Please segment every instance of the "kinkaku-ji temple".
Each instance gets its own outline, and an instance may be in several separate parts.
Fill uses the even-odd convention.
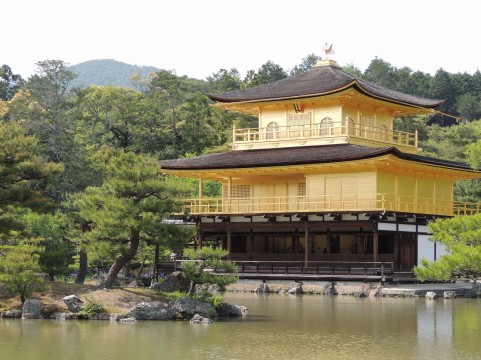
[[[481,177],[480,173],[463,163],[422,156],[416,134],[393,129],[393,118],[433,113],[443,101],[423,98],[391,90],[345,73],[333,60],[323,60],[306,72],[271,83],[248,89],[208,95],[218,108],[258,116],[258,128],[233,128],[231,150],[227,152],[161,162],[161,172],[177,176],[198,179],[199,197],[185,200],[184,217],[196,222],[197,230],[196,245],[216,244],[228,250],[233,261],[289,261],[307,264],[333,262],[354,263],[389,262],[394,270],[411,270],[423,257],[434,261],[444,253],[444,247],[429,240],[428,223],[433,219],[478,213],[479,205],[453,201],[454,181]],[[203,195],[203,183],[208,179],[222,184],[222,197],[209,199]]]

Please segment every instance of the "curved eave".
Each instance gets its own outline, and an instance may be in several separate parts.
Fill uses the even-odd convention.
[[[258,107],[265,105],[267,103],[275,103],[295,100],[299,100],[326,97],[332,95],[339,94],[350,89],[354,90],[361,95],[377,100],[390,103],[402,107],[403,111],[411,114],[422,113],[431,113],[436,111],[433,109],[437,107],[445,101],[439,101],[427,106],[423,106],[415,103],[405,102],[388,97],[384,97],[376,94],[370,91],[366,88],[356,79],[343,86],[323,92],[305,94],[301,95],[280,97],[265,98],[249,100],[247,99],[243,100],[227,101],[217,100],[209,94],[208,95],[211,100],[218,101],[212,106],[216,107],[240,112],[255,115],[259,113]]]
[[[426,166],[445,170],[450,173],[449,175],[456,179],[464,179],[481,178],[481,172],[472,169],[465,164],[461,163],[430,158],[417,155],[403,153],[394,147],[382,148],[364,154],[360,154],[353,156],[344,156],[336,158],[318,158],[306,159],[301,153],[297,159],[291,159],[287,161],[278,160],[274,163],[268,161],[264,161],[262,157],[254,161],[242,159],[236,163],[220,165],[215,159],[209,164],[205,164],[201,166],[189,165],[182,165],[180,160],[178,164],[164,164],[161,168],[161,172],[179,176],[198,177],[204,174],[218,174],[219,178],[221,173],[234,172],[255,172],[278,171],[283,167],[285,171],[300,170],[315,167],[351,163],[358,163],[372,160],[383,161],[393,157],[402,161],[406,161],[415,166]],[[263,157],[268,160],[270,151],[261,151]],[[245,153],[252,153],[255,151],[251,150]],[[191,161],[196,159],[194,157],[188,160]]]

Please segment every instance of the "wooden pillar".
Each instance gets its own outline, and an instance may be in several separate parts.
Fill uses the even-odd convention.
[[[304,260],[306,268],[308,266],[309,256],[308,257],[309,251],[309,232],[308,223],[306,220],[305,225],[305,235],[304,254]]]
[[[376,262],[378,261],[378,233],[379,232],[375,231],[373,233],[373,261]]]
[[[203,211],[202,210],[202,206],[203,190],[203,186],[202,175],[200,175],[199,178],[199,187],[198,191],[199,195],[198,197],[199,205],[199,212]]]
[[[358,254],[364,254],[364,235],[361,235],[357,236],[357,249]]]
[[[299,250],[299,237],[298,230],[296,227],[295,232],[295,234],[293,238],[293,249],[295,254],[298,254]]]
[[[232,232],[230,227],[228,227],[227,230],[227,250],[229,253],[230,255],[232,248]]]

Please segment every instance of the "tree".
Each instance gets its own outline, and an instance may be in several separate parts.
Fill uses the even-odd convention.
[[[234,262],[222,259],[228,255],[227,251],[220,248],[215,248],[205,247],[198,250],[187,249],[183,255],[191,260],[182,262],[183,271],[186,277],[190,282],[189,295],[194,295],[196,285],[203,284],[217,284],[222,287],[236,281],[236,277],[232,275],[226,275],[226,273],[235,273],[237,270]],[[216,270],[221,270],[223,274],[216,274]]]
[[[25,90],[18,93],[13,99],[10,105],[10,117],[12,121],[16,122],[26,129],[27,133],[35,136],[38,140],[40,154],[50,161],[65,164],[65,171],[54,178],[48,184],[49,195],[58,204],[67,192],[73,190],[77,181],[82,160],[82,152],[74,141],[76,130],[72,109],[73,105],[70,96],[69,84],[77,76],[68,69],[68,64],[58,60],[45,60],[37,63],[36,74],[29,78]]]
[[[413,268],[417,277],[422,280],[434,279],[441,280],[449,280],[457,277],[466,278],[475,278],[481,276],[481,214],[468,216],[456,217],[449,219],[439,219],[430,225],[430,230],[433,234],[431,240],[439,243],[445,246],[447,254],[442,256],[438,261],[430,261],[423,259],[420,266]]]
[[[20,216],[21,220],[26,224],[26,231],[33,237],[39,240],[39,244],[43,249],[38,260],[41,270],[48,275],[51,281],[54,281],[55,277],[68,275],[70,271],[69,265],[73,263],[74,249],[73,244],[66,238],[68,222],[66,216],[58,212],[54,213],[40,214],[28,211]]]
[[[243,89],[265,84],[267,84],[287,77],[286,72],[278,65],[269,60],[259,68],[257,72],[255,72],[252,70],[248,71],[242,85]]]
[[[84,194],[80,195],[75,202],[79,210],[79,214],[84,220],[93,224],[91,231],[85,234],[94,244],[107,244],[117,255],[107,275],[104,286],[108,288],[112,286],[117,275],[125,265],[129,263],[136,255],[139,245],[149,234],[153,234],[156,226],[165,218],[176,210],[177,198],[182,192],[172,178],[159,174],[157,161],[150,156],[133,154],[121,151],[106,162],[106,178],[101,186],[87,188]]]
[[[12,72],[11,68],[7,65],[2,65],[0,68],[0,100],[4,100],[6,101],[11,100],[20,88],[24,85],[24,81],[21,76]]]
[[[311,53],[301,60],[303,61],[298,65],[294,66],[289,72],[290,77],[291,76],[296,75],[307,71],[316,65],[317,61],[322,59],[321,56],[317,55],[313,53]]]
[[[36,286],[43,281],[39,276],[40,268],[38,263],[39,255],[39,249],[33,242],[23,241],[14,245],[0,245],[0,282],[7,291],[13,294],[19,294],[23,305],[26,299],[36,288]]]
[[[0,123],[0,242],[2,233],[7,235],[10,230],[19,230],[23,229],[23,224],[17,220],[13,214],[16,208],[23,207],[39,210],[43,210],[48,209],[53,204],[44,196],[40,183],[49,177],[63,171],[63,165],[46,162],[38,155],[38,144],[36,139],[31,136],[26,136],[23,129],[19,126],[13,123]]]

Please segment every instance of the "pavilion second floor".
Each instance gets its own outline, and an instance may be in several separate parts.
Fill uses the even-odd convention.
[[[227,216],[236,215],[251,216],[255,215],[264,216],[289,215],[328,213],[332,214],[341,213],[374,213],[413,214],[427,216],[446,216],[469,215],[480,213],[481,203],[462,202],[410,196],[404,196],[386,193],[365,193],[340,196],[331,195],[295,196],[249,197],[237,197],[229,199],[218,198],[184,199],[181,214],[187,215],[210,216]]]

